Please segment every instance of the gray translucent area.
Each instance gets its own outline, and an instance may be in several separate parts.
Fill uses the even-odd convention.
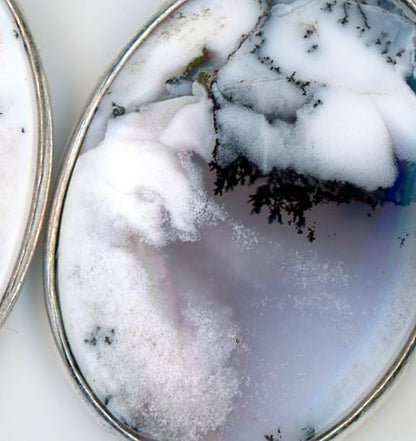
[[[290,227],[267,224],[265,215],[250,215],[246,191],[233,192],[218,200],[239,223],[228,222],[213,229],[205,228],[198,243],[176,243],[164,248],[162,254],[173,293],[195,292],[229,306],[233,312],[232,319],[240,327],[242,349],[233,361],[241,377],[241,394],[224,430],[224,440],[261,440],[264,434],[276,433],[280,426],[284,441],[296,441],[312,428],[318,431],[333,423],[361,399],[386,371],[413,326],[416,291],[412,276],[414,266],[415,218],[414,207],[401,210],[389,204],[368,217],[366,208],[361,206],[321,207],[314,210],[318,226],[317,239],[312,245]]]

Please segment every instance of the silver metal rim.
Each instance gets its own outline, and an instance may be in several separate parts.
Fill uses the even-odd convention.
[[[147,436],[140,435],[130,429],[111,414],[98,399],[81,373],[72,352],[66,335],[60,306],[57,282],[57,255],[60,223],[66,195],[74,167],[89,126],[94,116],[96,109],[117,75],[132,55],[143,43],[155,29],[175,11],[190,0],[177,0],[167,6],[151,19],[147,26],[138,33],[123,50],[119,58],[110,68],[99,84],[72,135],[61,168],[50,212],[45,248],[44,267],[44,286],[48,312],[50,323],[59,352],[65,365],[69,372],[73,384],[87,402],[108,425],[132,441],[151,440]],[[416,322],[413,330],[394,361],[384,375],[366,396],[342,418],[330,427],[315,436],[308,441],[329,441],[347,429],[353,423],[363,417],[367,412],[391,385],[405,365],[416,345]],[[393,0],[402,7],[416,24],[416,0]]]
[[[23,42],[30,66],[34,85],[38,117],[38,143],[36,173],[30,210],[27,223],[19,253],[11,276],[5,292],[0,303],[0,326],[5,320],[14,305],[22,286],[39,237],[45,215],[51,174],[52,160],[52,124],[51,109],[46,79],[42,67],[33,39],[21,12],[13,0],[4,0],[14,19]]]

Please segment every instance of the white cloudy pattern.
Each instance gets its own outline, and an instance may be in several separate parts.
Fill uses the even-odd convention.
[[[226,151],[219,151],[217,156],[224,166],[242,152],[266,174],[274,167],[281,169],[289,167],[320,179],[346,181],[368,190],[392,186],[396,177],[395,159],[414,161],[416,157],[416,96],[406,82],[414,68],[416,31],[414,26],[392,14],[357,2],[338,2],[310,1],[275,5],[260,35],[250,38],[218,74],[218,91],[233,101],[225,103],[217,114],[217,120],[222,132],[221,139]],[[226,148],[237,138],[238,151],[233,152]]]

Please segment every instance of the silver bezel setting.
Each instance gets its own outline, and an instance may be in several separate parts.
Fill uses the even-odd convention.
[[[151,439],[133,431],[114,417],[97,398],[79,370],[77,363],[72,353],[65,331],[59,300],[59,293],[57,283],[57,253],[59,238],[59,228],[67,190],[70,183],[72,173],[89,127],[99,103],[105,95],[116,77],[132,55],[158,26],[179,8],[190,0],[176,0],[153,17],[145,28],[140,31],[129,43],[124,49],[118,59],[110,68],[102,79],[77,125],[70,140],[60,171],[56,189],[52,204],[47,231],[44,265],[44,286],[50,323],[59,352],[70,375],[73,384],[87,402],[107,424],[129,440],[134,441],[146,441]],[[357,420],[361,421],[368,412],[390,387],[395,379],[403,370],[416,345],[416,323],[400,351],[383,376],[372,389],[357,405],[330,427],[310,438],[309,441],[328,441],[343,433]],[[416,22],[416,0],[397,0],[396,2],[411,21]]]
[[[17,5],[13,0],[4,0],[5,3],[12,15],[22,39],[31,70],[35,94],[38,119],[38,143],[36,173],[29,215],[19,253],[5,292],[0,302],[0,325],[5,321],[15,302],[21,289],[39,238],[45,216],[52,166],[52,121],[51,108],[46,80],[38,53],[31,34]]]

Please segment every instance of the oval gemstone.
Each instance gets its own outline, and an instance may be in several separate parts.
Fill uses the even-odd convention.
[[[88,130],[71,145],[79,152],[67,190],[60,226],[57,260],[57,286],[64,333],[79,372],[107,415],[125,429],[160,440],[183,441],[225,440],[307,440],[332,426],[361,402],[388,371],[410,335],[415,322],[416,283],[414,279],[416,220],[413,189],[416,167],[415,26],[405,10],[387,2],[333,1],[191,0],[175,8],[118,64],[119,74],[101,89],[99,105],[89,111]]]
[[[0,239],[0,323],[4,320],[21,286],[23,277],[34,249],[46,200],[46,195],[49,178],[50,142],[50,117],[47,108],[46,88],[32,41],[20,13],[12,1],[0,1],[0,154],[2,159],[0,163],[0,210],[1,214]]]

